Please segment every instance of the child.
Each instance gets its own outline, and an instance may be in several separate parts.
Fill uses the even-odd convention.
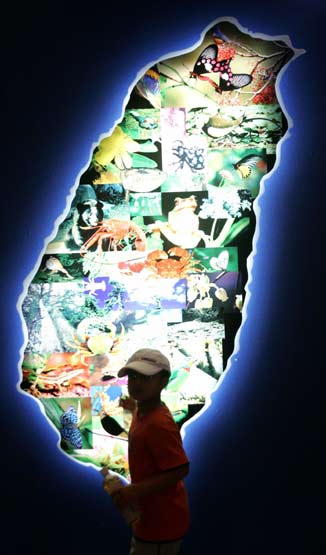
[[[187,494],[182,479],[189,473],[189,462],[183,447],[179,429],[166,405],[161,402],[161,391],[168,383],[171,372],[169,360],[159,350],[143,348],[137,351],[130,357],[126,364],[118,373],[119,377],[128,375],[128,390],[130,397],[125,400],[121,399],[121,405],[130,409],[134,403],[135,408],[129,434],[129,464],[131,479],[131,484],[113,493],[113,500],[120,509],[127,505],[137,506],[142,514],[133,527],[130,555],[155,554],[178,555],[182,539],[189,527],[189,510]]]

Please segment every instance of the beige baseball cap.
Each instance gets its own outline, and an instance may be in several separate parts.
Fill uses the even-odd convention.
[[[158,350],[154,349],[144,348],[136,351],[127,361],[124,367],[121,368],[118,372],[118,376],[121,377],[127,375],[128,370],[133,370],[142,374],[150,376],[156,374],[162,370],[164,370],[171,374],[171,370],[170,363],[167,357],[162,353]]]

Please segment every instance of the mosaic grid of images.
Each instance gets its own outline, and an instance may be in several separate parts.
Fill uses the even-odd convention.
[[[127,378],[117,378],[117,371],[137,348],[153,346],[165,352],[172,362],[172,377],[162,396],[180,427],[204,407],[225,368],[223,353],[226,315],[241,314],[245,294],[246,262],[242,248],[244,235],[252,237],[255,227],[254,202],[260,191],[261,180],[275,164],[277,143],[287,130],[287,124],[276,97],[275,85],[278,73],[294,54],[284,42],[253,39],[228,21],[212,26],[201,44],[190,52],[160,61],[146,71],[133,88],[122,120],[95,146],[90,164],[81,177],[68,213],[60,222],[55,237],[47,244],[41,263],[28,288],[22,307],[28,335],[24,353],[21,388],[40,400],[48,417],[60,433],[62,449],[77,460],[106,466],[128,477],[128,431],[132,415],[118,405],[120,396],[127,393]]]

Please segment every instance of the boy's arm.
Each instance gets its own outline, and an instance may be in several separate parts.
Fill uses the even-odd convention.
[[[174,485],[188,475],[189,469],[189,462],[174,468],[164,471],[159,474],[139,483],[129,485],[120,489],[112,494],[113,501],[116,505],[121,508],[127,505],[137,505],[138,501],[145,496],[153,494],[166,489]]]
[[[130,397],[125,395],[125,396],[120,397],[119,402],[119,406],[123,407],[126,410],[131,411],[129,412],[134,412],[137,407],[137,404],[135,400]]]

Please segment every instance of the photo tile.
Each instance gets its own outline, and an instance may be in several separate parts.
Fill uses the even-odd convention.
[[[130,211],[131,217],[140,216],[153,216],[162,214],[161,197],[161,193],[130,193],[129,197],[129,201]]]
[[[35,397],[39,398],[78,397],[89,397],[90,393],[90,382],[89,361],[79,352],[55,352],[48,354],[43,354],[25,351],[22,363],[22,374],[23,378],[21,386],[23,390]]]
[[[217,188],[228,188],[244,189],[249,191],[252,198],[256,198],[259,192],[260,181],[267,171],[267,167],[266,150],[257,148],[251,149],[229,149],[223,150],[209,149],[208,154],[208,184]]]
[[[93,437],[91,407],[91,397],[81,399],[70,398],[48,399],[40,399],[46,414],[60,434],[60,445],[63,450],[69,453],[93,448]]]
[[[150,139],[155,141],[161,137],[161,113],[159,109],[147,108],[139,108],[141,109],[126,110],[122,121],[120,124],[121,129],[133,139],[138,140]]]

